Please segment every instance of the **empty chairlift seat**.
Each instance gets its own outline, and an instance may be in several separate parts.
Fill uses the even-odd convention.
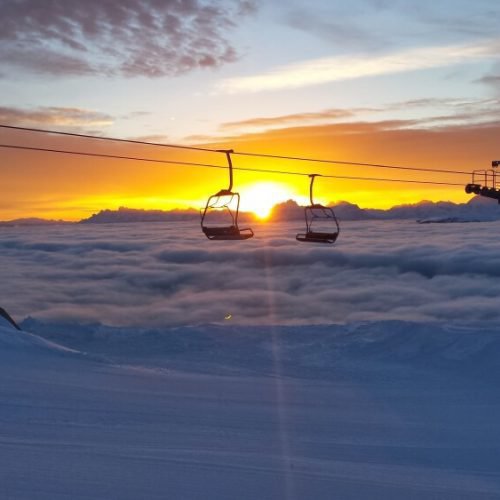
[[[320,204],[314,203],[313,196],[313,186],[315,178],[320,174],[310,174],[310,205],[304,208],[305,213],[306,231],[303,233],[298,233],[296,236],[297,241],[304,242],[334,244],[338,237],[340,232],[340,227],[333,209]]]
[[[239,228],[238,222],[240,199],[240,194],[232,191],[233,183],[233,168],[230,154],[234,151],[232,150],[221,150],[227,157],[229,172],[229,185],[228,189],[223,189],[211,196],[209,198],[201,216],[201,228],[206,237],[210,240],[245,240],[255,236],[251,228]]]

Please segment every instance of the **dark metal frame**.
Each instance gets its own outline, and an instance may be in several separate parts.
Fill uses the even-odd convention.
[[[304,211],[305,215],[306,229],[306,233],[298,233],[296,236],[297,241],[306,242],[333,244],[337,239],[340,232],[340,227],[336,216],[332,208],[320,204],[314,203],[313,194],[313,186],[315,178],[320,174],[310,174],[310,205],[306,207]],[[313,231],[313,223],[318,220],[331,220],[333,223],[336,230],[331,232],[317,231]]]
[[[472,172],[472,177],[471,182],[465,186],[465,192],[469,194],[473,193],[481,196],[496,199],[500,204],[500,177],[495,169],[500,165],[500,161],[492,161],[492,169],[482,170],[476,170]]]
[[[243,240],[251,238],[254,234],[251,228],[247,228],[239,229],[238,222],[240,199],[239,193],[232,192],[233,184],[233,167],[231,157],[232,150],[220,150],[218,151],[225,154],[228,162],[229,178],[229,188],[221,190],[209,198],[201,216],[201,228],[206,237],[210,240]],[[224,226],[209,226],[204,223],[208,212],[213,209],[225,209],[230,216],[231,224]],[[236,198],[236,208],[234,212],[231,210],[230,205]]]

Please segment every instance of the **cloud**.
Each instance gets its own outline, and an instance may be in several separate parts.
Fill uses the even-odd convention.
[[[426,99],[412,100],[400,103],[395,103],[388,106],[387,110],[391,111],[407,110],[411,108],[420,109],[427,108],[427,116],[421,118],[415,121],[415,126],[431,128],[446,125],[470,125],[495,122],[500,120],[500,99],[456,99]]]
[[[476,0],[473,5],[467,0],[444,0],[438,3],[430,0],[416,4],[398,0],[387,2],[389,8],[395,7],[398,11],[419,24],[427,31],[436,29],[452,34],[471,37],[495,36],[498,31],[496,19],[500,13],[500,6],[488,0]],[[376,8],[380,4],[379,0],[366,0]]]
[[[329,137],[334,152],[333,144],[337,138],[349,135],[363,135],[370,143],[376,136],[378,143],[388,145],[379,150],[400,149],[396,142],[409,139],[408,134],[420,135],[426,130],[434,132],[434,138],[450,133],[461,135],[470,133],[477,145],[472,149],[481,150],[479,144],[490,141],[486,135],[478,136],[477,131],[484,127],[490,127],[498,133],[498,125],[500,121],[500,99],[468,99],[450,98],[446,99],[429,98],[388,103],[377,107],[367,107],[337,108],[315,111],[272,116],[261,116],[220,124],[218,135],[185,137],[184,141],[199,145],[223,145],[231,142],[233,148],[249,150],[248,143],[255,143],[254,148],[260,152],[262,143],[273,143],[286,137],[296,139]],[[289,149],[289,144],[274,145],[274,149]],[[435,153],[435,147],[430,140],[427,146],[429,152]],[[402,135],[391,139],[388,134],[398,132]],[[301,151],[300,155],[311,156],[309,151]],[[401,163],[401,160],[396,158],[387,161]],[[354,150],[359,150],[359,144],[352,144]],[[365,162],[373,162],[373,158],[365,158]],[[415,157],[406,160],[414,163]],[[393,145],[389,146],[390,138]],[[339,143],[336,148],[342,148]],[[297,150],[294,155],[299,155]]]
[[[390,120],[397,126],[402,127],[417,126],[421,127],[428,126],[435,126],[442,123],[471,123],[486,122],[500,118],[500,101],[496,99],[489,99],[427,98],[390,103],[376,108],[359,107],[347,108],[335,108],[318,111],[263,117],[258,117],[221,124],[220,130],[228,132],[241,129],[243,130],[279,128],[296,125],[311,125],[325,123],[355,123],[354,120],[360,121],[384,113],[396,113],[402,111],[406,113],[412,109],[419,111],[426,109],[428,116],[421,118],[409,120]]]
[[[309,33],[312,35],[343,49],[359,50],[368,48],[372,51],[387,45],[386,37],[386,33],[367,28],[362,25],[359,9],[356,8],[352,9],[354,3],[350,2],[350,7],[352,10],[350,15],[344,11],[340,13],[336,12],[319,12],[308,9],[300,8],[295,8],[284,14],[284,23],[292,28]]]
[[[81,225],[25,229],[11,228],[0,231],[0,248],[3,263],[0,287],[3,304],[17,319],[28,316],[55,321],[95,321],[115,325],[163,326],[226,322],[223,317],[230,312],[234,324],[285,324],[338,323],[369,320],[434,321],[460,325],[475,321],[499,321],[498,296],[500,292],[500,223],[420,225],[410,221],[399,222],[344,222],[338,244],[328,248],[295,242],[295,233],[302,230],[301,223],[255,225],[256,238],[244,242],[215,244],[205,239],[196,223],[187,223],[85,226]]]
[[[32,127],[45,126],[51,126],[63,128],[74,128],[78,129],[92,127],[106,127],[113,124],[113,118],[109,115],[99,112],[77,108],[55,107],[43,107],[32,109],[26,109],[10,107],[0,107],[0,123],[18,126]]]
[[[494,87],[499,87],[500,85],[500,75],[487,75],[477,80],[478,82],[486,84],[496,86]]]
[[[36,48],[26,47],[21,49],[17,47],[9,47],[10,42],[3,40],[0,49],[0,60],[4,66],[20,67],[31,71],[37,73],[49,75],[63,75],[65,74],[83,76],[95,73],[95,68],[87,61],[82,58],[68,54],[63,54],[55,50],[48,48]]]
[[[384,55],[337,56],[310,60],[279,67],[266,73],[251,76],[230,78],[224,80],[219,83],[219,90],[232,94],[239,93],[270,91],[299,88],[345,80],[435,68],[498,58],[500,42],[497,38],[474,43],[406,49]]]
[[[350,118],[354,116],[354,111],[346,109],[330,109],[318,112],[299,113],[270,117],[260,117],[239,121],[223,123],[220,128],[223,130],[228,130],[251,127],[257,127],[259,128],[273,126],[282,126],[300,123],[315,123],[319,121],[329,121]]]
[[[282,24],[320,39],[329,44],[337,51],[353,50],[357,52],[371,53],[383,51],[390,47],[412,46],[426,39],[439,40],[444,43],[475,39],[482,37],[497,36],[498,29],[495,21],[500,14],[500,7],[489,0],[477,0],[473,5],[466,0],[444,0],[437,2],[426,0],[416,3],[403,0],[352,0],[347,4],[340,2],[332,2],[316,5],[314,9],[292,3],[288,8],[282,9]]]
[[[149,135],[134,136],[128,138],[131,140],[144,142],[159,143],[166,143],[169,141],[169,137],[167,135],[159,134],[151,134]]]
[[[234,19],[249,15],[256,10],[256,1],[242,0],[235,2],[218,2],[211,0],[126,0],[118,2],[103,2],[99,0],[89,0],[83,5],[79,0],[56,0],[42,5],[38,0],[20,0],[16,2],[2,2],[2,20],[0,60],[3,64],[37,73],[51,75],[76,75],[97,74],[156,77],[181,74],[198,68],[217,67],[237,59],[237,53],[226,32],[236,26]]]
[[[133,111],[125,114],[121,116],[122,119],[127,120],[136,120],[137,118],[141,118],[146,117],[151,115],[152,113],[149,111],[137,110],[139,111]]]

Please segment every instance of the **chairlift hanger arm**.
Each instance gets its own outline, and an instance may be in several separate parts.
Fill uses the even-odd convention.
[[[228,189],[224,190],[222,190],[217,194],[223,195],[232,193],[233,183],[233,166],[231,156],[232,153],[234,153],[234,150],[230,149],[231,150],[217,150],[217,152],[224,153],[226,156],[228,162],[229,176],[229,185]]]
[[[314,206],[313,193],[313,189],[314,181],[317,176],[322,176],[319,174],[310,174],[309,176],[311,180],[310,183],[310,200],[311,206]]]

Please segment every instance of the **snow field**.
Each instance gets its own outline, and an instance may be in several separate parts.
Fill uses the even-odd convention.
[[[500,498],[498,463],[500,401],[496,384],[494,355],[498,342],[494,331],[458,329],[451,330],[434,325],[391,322],[301,327],[226,327],[216,326],[146,330],[41,323],[31,319],[21,326],[42,334],[42,338],[0,326],[0,497],[8,499],[188,499],[359,499],[487,499]]]

